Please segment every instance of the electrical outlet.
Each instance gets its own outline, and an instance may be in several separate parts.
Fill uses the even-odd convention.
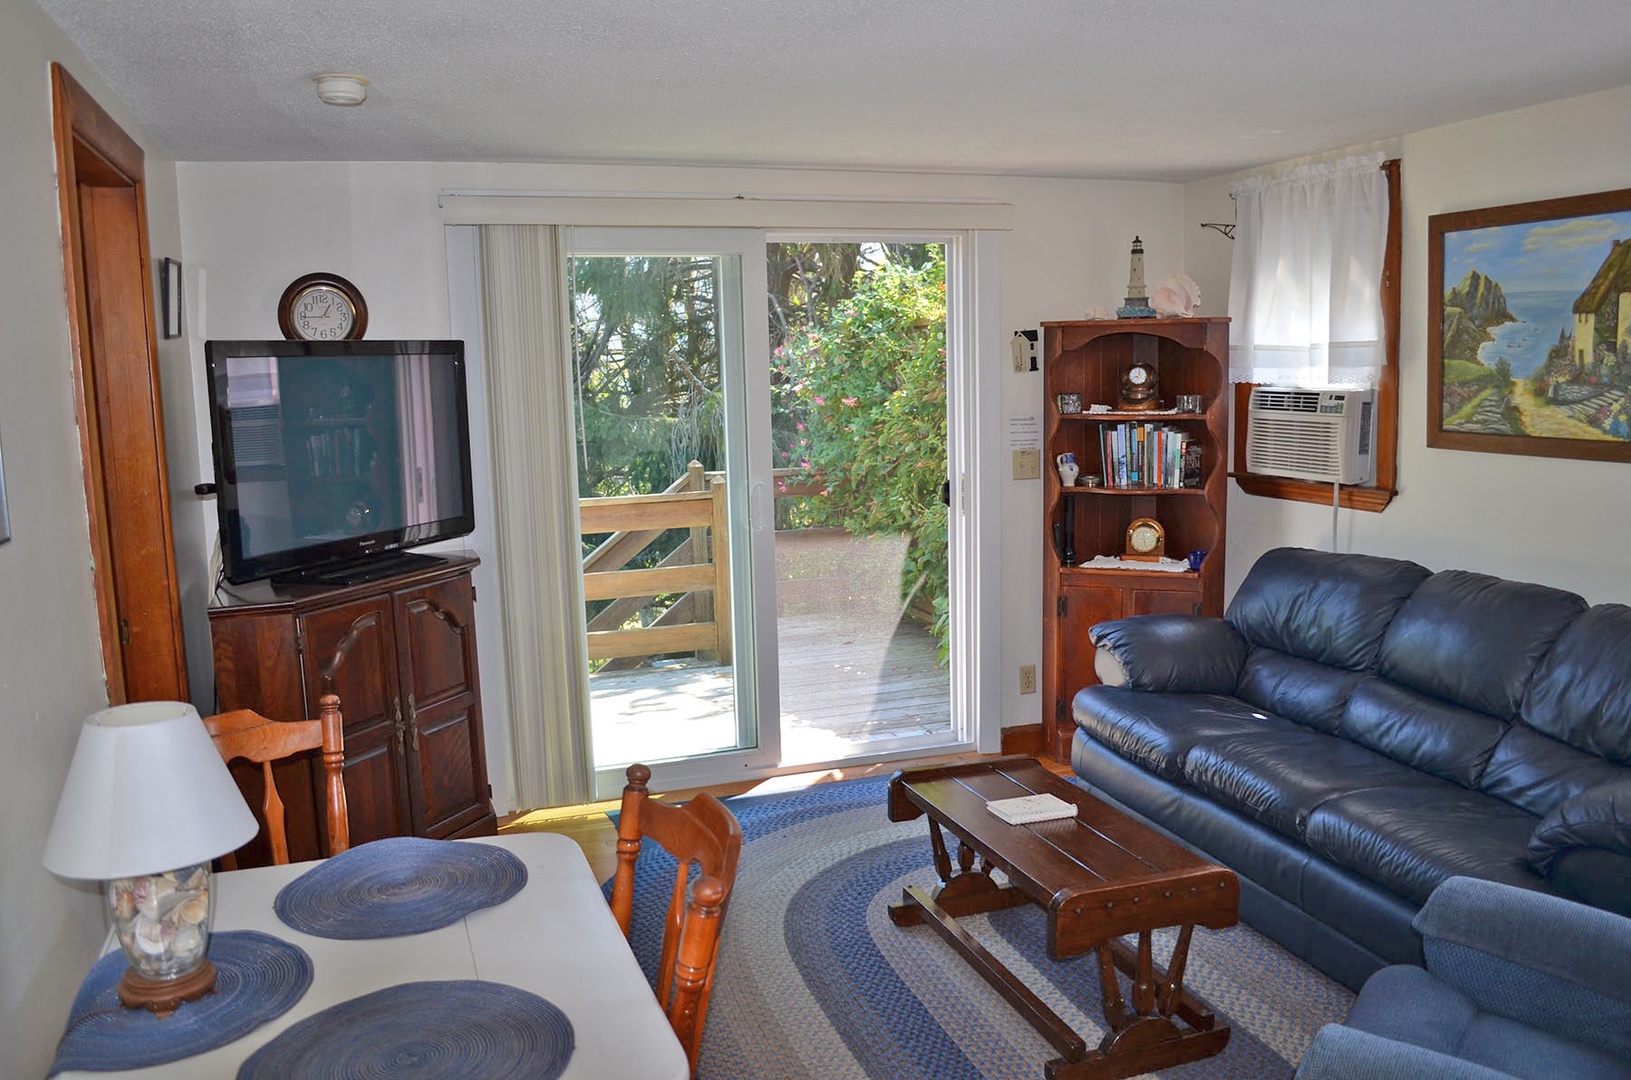
[[[1034,664],[1020,665],[1019,672],[1019,691],[1021,695],[1032,694],[1036,692],[1036,669]]]
[[[1040,449],[1017,449],[1012,451],[1012,472],[1014,480],[1025,480],[1040,479]]]

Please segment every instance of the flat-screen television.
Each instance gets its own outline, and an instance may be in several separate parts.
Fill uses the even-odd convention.
[[[208,341],[206,348],[218,515],[225,577],[235,585],[270,576],[277,582],[349,583],[383,576],[403,549],[472,533],[474,516],[464,348],[461,341]]]

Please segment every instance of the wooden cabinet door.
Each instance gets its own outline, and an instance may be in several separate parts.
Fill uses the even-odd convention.
[[[1101,622],[1122,617],[1124,613],[1124,592],[1117,587],[1060,587],[1055,644],[1056,654],[1055,699],[1052,709],[1052,739],[1054,755],[1068,761],[1070,740],[1075,729],[1070,704],[1078,690],[1097,682],[1094,672],[1094,648],[1089,638],[1089,629]]]
[[[397,643],[390,597],[379,595],[312,611],[301,617],[301,635],[305,654],[306,694],[315,716],[315,704],[324,692],[339,694],[344,721],[345,775],[352,846],[413,831],[404,734],[406,712],[398,680]]]
[[[415,816],[414,833],[447,838],[492,815],[480,721],[473,600],[470,580],[467,576],[397,592],[394,601],[400,634],[398,653],[406,701],[410,780]]]

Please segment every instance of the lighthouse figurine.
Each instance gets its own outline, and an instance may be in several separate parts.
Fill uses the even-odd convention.
[[[1144,253],[1141,238],[1135,235],[1131,250],[1128,292],[1124,306],[1119,307],[1116,314],[1118,318],[1154,318],[1157,313],[1149,304],[1144,277]]]

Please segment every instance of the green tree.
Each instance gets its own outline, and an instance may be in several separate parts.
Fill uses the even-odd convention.
[[[578,392],[579,492],[582,497],[648,493],[664,489],[695,458],[711,469],[722,468],[722,420],[716,326],[717,267],[711,258],[575,258],[572,268],[572,334]]]
[[[851,297],[833,308],[790,344],[788,365],[795,406],[789,411],[808,432],[794,447],[807,452],[792,463],[824,475],[829,494],[819,501],[821,524],[839,525],[857,534],[905,534],[909,539],[902,598],[922,595],[937,611],[936,630],[944,642],[949,573],[946,543],[947,509],[940,497],[946,473],[945,326],[946,305],[944,248],[933,246],[921,266],[893,258],[858,267]]]

